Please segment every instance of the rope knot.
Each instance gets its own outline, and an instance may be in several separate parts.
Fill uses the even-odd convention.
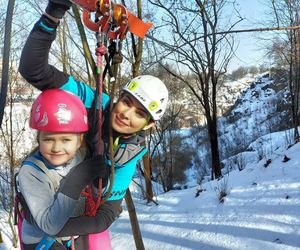
[[[106,54],[107,54],[107,50],[106,46],[102,45],[101,46],[96,48],[96,53],[97,57],[98,55],[102,56]]]
[[[97,210],[99,207],[101,203],[102,189],[102,179],[99,179],[98,186],[98,192],[97,197],[94,197],[93,194],[91,186],[88,185],[81,193],[82,197],[86,197],[85,207],[85,211],[84,215],[87,216],[96,216]]]

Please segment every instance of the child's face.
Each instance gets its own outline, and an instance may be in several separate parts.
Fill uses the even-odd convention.
[[[125,134],[132,134],[141,130],[145,130],[149,128],[154,125],[154,121],[148,122],[149,118],[149,114],[145,109],[135,98],[128,94],[123,94],[120,98],[114,107],[112,113],[112,126],[114,130],[120,133]]]
[[[52,165],[57,166],[62,165],[66,163],[75,156],[76,152],[81,145],[82,139],[83,138],[81,134],[71,133],[53,133],[41,131],[39,134],[39,148],[40,152]]]

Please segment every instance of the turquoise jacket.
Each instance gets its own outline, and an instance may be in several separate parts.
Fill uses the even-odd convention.
[[[120,140],[122,143],[119,144],[115,151],[115,167],[114,182],[109,200],[122,199],[125,195],[131,181],[134,175],[136,169],[137,163],[143,156],[146,152],[146,148],[139,145],[130,143],[125,140]],[[71,92],[78,96],[83,102],[86,108],[91,108],[93,101],[95,97],[95,90],[90,87],[84,83],[77,81],[71,76],[69,76],[68,82],[63,85],[61,89]],[[108,95],[103,93],[102,96],[102,109],[104,113],[108,114],[110,99]],[[111,162],[108,157],[106,160],[107,164],[111,165]],[[108,150],[108,142],[103,141],[106,145],[106,149]],[[108,131],[104,131],[101,133],[108,133]],[[105,130],[105,128],[102,129]]]

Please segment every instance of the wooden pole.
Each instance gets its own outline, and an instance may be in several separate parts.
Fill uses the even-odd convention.
[[[144,250],[145,249],[144,246],[141,233],[140,230],[136,213],[135,207],[132,199],[131,194],[129,189],[127,189],[125,197],[125,199],[129,214],[130,218],[131,225],[134,238],[135,241],[136,249],[140,250]]]

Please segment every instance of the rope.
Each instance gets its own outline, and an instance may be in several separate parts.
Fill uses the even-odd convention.
[[[73,235],[71,238],[71,250],[75,250],[75,240]]]
[[[97,95],[95,96],[99,97],[98,118],[98,153],[99,155],[103,153],[102,150],[102,145],[101,140],[102,142],[102,103],[103,81],[103,65],[102,60],[103,62],[103,56],[107,54],[107,50],[106,46],[102,43],[102,35],[98,34],[97,33],[97,37],[98,41],[96,50],[97,60],[97,80],[98,84],[96,87],[97,92],[96,90]],[[92,190],[91,186],[87,186],[83,192],[82,191],[82,195],[86,197],[86,200],[85,215],[90,216],[95,216],[98,208],[99,207],[101,203],[102,189],[102,179],[99,179],[98,192],[96,199],[97,200],[94,199]],[[96,107],[97,109],[97,104]]]
[[[109,31],[113,29],[110,24],[106,23],[104,27],[99,26],[96,33],[97,39],[97,46],[96,50],[97,60],[97,78],[96,95],[99,99],[98,113],[94,111],[94,115],[98,114],[98,154],[103,154],[102,149],[102,103],[103,81],[108,70],[109,73],[109,79],[112,84],[110,94],[110,115],[113,108],[114,95],[115,89],[115,80],[117,77],[119,65],[123,60],[121,53],[117,51],[116,42],[112,39],[108,50],[104,44],[104,40],[107,41],[107,36]],[[108,191],[104,197],[101,202],[102,190],[102,179],[99,179],[99,184],[97,198],[93,198],[92,189],[89,185],[82,193],[86,198],[86,208],[85,215],[90,216],[95,216],[98,208],[102,204],[108,199],[111,193],[114,180],[114,154],[115,148],[118,144],[118,140],[116,140],[117,145],[114,145],[113,136],[112,125],[110,119],[109,134],[109,148],[111,164],[111,168],[110,183]],[[103,69],[103,57],[105,58],[106,64],[104,71]],[[98,8],[97,13],[100,9],[101,3],[99,0],[97,4]],[[119,44],[119,51],[122,46],[120,39]],[[112,71],[111,63],[114,66]],[[99,17],[95,18],[99,21]],[[109,13],[113,16],[112,12]],[[94,106],[97,108],[97,105]]]
[[[102,201],[102,204],[108,199],[112,191],[112,189],[114,181],[114,152],[118,145],[119,140],[118,136],[114,142],[113,136],[112,123],[112,121],[111,116],[114,104],[114,100],[116,83],[116,79],[118,74],[119,68],[120,63],[124,60],[121,53],[122,43],[120,39],[119,44],[119,51],[116,51],[116,53],[113,57],[112,59],[113,69],[113,77],[111,78],[112,82],[112,86],[110,96],[110,116],[109,137],[109,149],[110,153],[111,169],[111,177],[109,189]],[[110,64],[109,67],[111,67]]]
[[[82,195],[86,197],[86,200],[85,211],[84,215],[89,216],[96,216],[97,210],[101,203],[102,187],[102,179],[99,179],[98,185],[98,191],[96,199],[94,197],[92,192],[92,188],[89,186],[88,185],[82,193]]]
[[[102,62],[103,60],[103,56],[107,54],[107,49],[104,45],[99,43],[97,49],[96,47],[97,63],[97,70],[99,94],[99,100],[98,117],[99,121],[98,122],[98,143],[99,141],[98,148],[98,154],[102,154],[102,143],[101,145],[102,137],[102,102],[103,82],[103,72],[102,68],[103,66]]]
[[[98,103],[98,153],[100,156],[103,152],[102,151],[102,104],[103,82],[103,56],[107,55],[107,49],[103,42],[103,38],[104,38],[102,33],[96,32],[97,42],[96,54],[97,58],[97,78],[96,93],[96,97],[95,99],[99,98]],[[86,197],[85,211],[84,215],[89,216],[96,216],[97,210],[101,203],[102,189],[102,179],[99,179],[98,188],[98,192],[96,198],[94,199],[92,190],[91,186],[88,185],[82,193],[82,195]],[[97,105],[95,105],[94,109],[97,109]],[[96,113],[94,111],[94,116]]]

